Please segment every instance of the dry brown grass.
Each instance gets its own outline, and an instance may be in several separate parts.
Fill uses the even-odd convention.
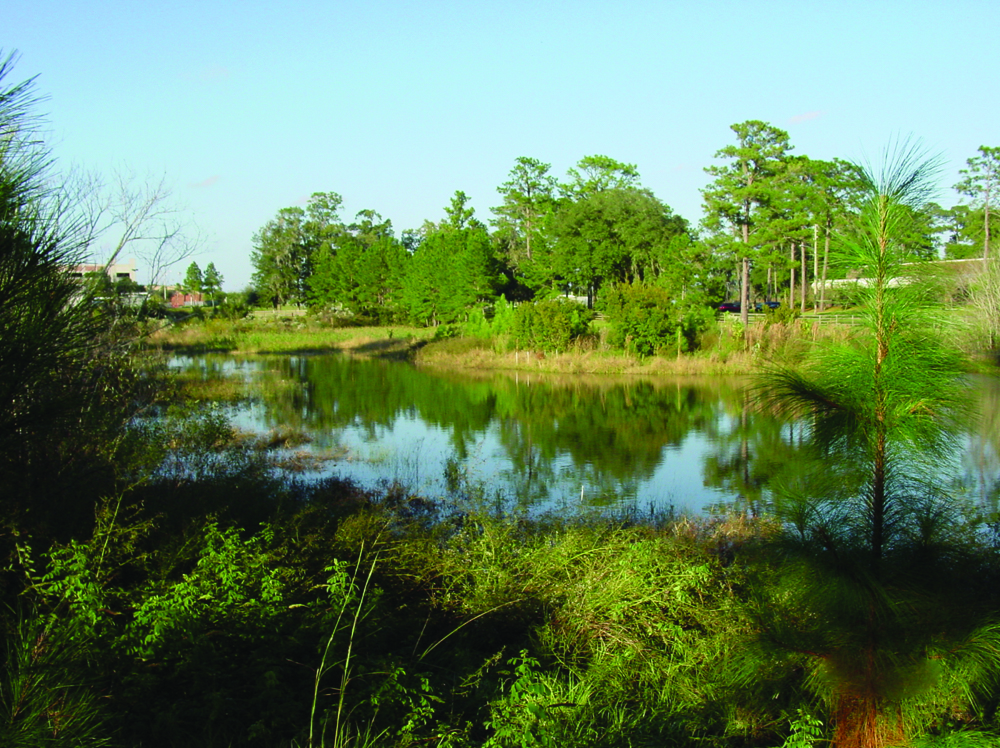
[[[476,348],[453,353],[430,343],[417,353],[416,360],[419,364],[444,368],[523,371],[544,373],[636,375],[736,375],[751,372],[755,368],[751,354],[737,353],[724,356],[712,354],[701,356],[664,357],[656,356],[642,359],[614,352],[594,350],[578,350],[557,354],[542,354],[528,351],[496,352],[488,349]]]

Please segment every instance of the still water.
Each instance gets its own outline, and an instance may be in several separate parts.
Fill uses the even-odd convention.
[[[320,474],[336,474],[369,487],[396,481],[425,496],[445,496],[451,490],[472,488],[506,506],[527,511],[587,507],[643,512],[668,509],[695,514],[735,505],[752,510],[767,501],[773,488],[806,463],[806,430],[803,424],[782,422],[755,407],[742,380],[705,377],[694,379],[584,378],[502,373],[476,374],[427,370],[403,363],[326,355],[318,356],[275,356],[249,359],[215,356],[173,359],[172,367],[207,377],[243,376],[254,381],[255,399],[232,410],[233,425],[252,432],[301,431],[309,438],[303,449],[322,460]],[[953,463],[941,456],[941,476],[978,503],[992,503],[1000,489],[998,449],[1000,422],[1000,385],[993,379],[974,383],[982,416]]]

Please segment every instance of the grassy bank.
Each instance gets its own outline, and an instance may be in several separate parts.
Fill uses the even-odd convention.
[[[400,359],[411,358],[414,352],[434,336],[434,329],[399,326],[367,327],[338,327],[301,316],[241,320],[236,322],[215,319],[170,325],[156,324],[145,338],[147,347],[165,351],[189,354],[220,352],[239,354],[305,353],[345,352],[355,354]]]
[[[548,354],[530,351],[496,350],[488,341],[472,338],[457,338],[431,343],[415,352],[415,360],[420,364],[445,368],[523,371],[557,374],[634,375],[728,375],[743,374],[753,371],[755,364],[753,355],[745,352],[733,352],[723,355],[684,355],[680,357],[652,356],[641,359],[619,351],[605,350],[584,346],[565,352]]]
[[[338,327],[308,316],[271,317],[230,322],[222,320],[195,321],[171,326],[157,326],[146,338],[147,346],[158,350],[190,354],[220,352],[236,354],[309,353],[341,352],[357,355],[412,361],[423,365],[457,368],[529,371],[551,373],[651,375],[730,375],[750,373],[765,359],[778,358],[795,360],[805,345],[819,339],[839,339],[850,334],[850,326],[839,324],[815,325],[806,319],[775,325],[760,319],[745,330],[734,319],[724,318],[703,337],[701,349],[694,353],[675,353],[638,357],[610,347],[600,323],[595,324],[593,333],[576,341],[568,351],[558,353],[516,349],[509,340],[462,336],[454,329],[395,326],[365,327]]]
[[[548,516],[531,520],[498,514],[475,489],[446,501],[411,494],[398,485],[373,494],[334,479],[312,485],[273,477],[266,445],[218,444],[217,424],[186,422],[185,453],[203,461],[207,444],[215,443],[215,460],[192,478],[170,471],[99,507],[92,534],[49,545],[23,532],[2,537],[10,563],[3,573],[4,588],[21,609],[19,623],[7,630],[8,649],[24,657],[9,661],[3,697],[31,694],[15,719],[0,718],[4,745],[31,745],[30,733],[59,712],[65,736],[94,738],[69,744],[139,746],[434,746],[456,748],[684,746],[735,748],[824,745],[834,717],[815,694],[802,653],[767,640],[767,601],[786,592],[772,524],[743,517],[692,519],[668,516]],[[942,688],[919,701],[922,731],[997,728],[992,697]],[[979,605],[995,605],[997,571],[987,548],[979,549]]]

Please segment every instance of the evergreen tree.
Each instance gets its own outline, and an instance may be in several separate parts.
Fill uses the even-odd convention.
[[[214,262],[210,262],[204,272],[202,280],[202,289],[210,301],[215,301],[222,290],[223,277],[215,267]]]
[[[788,203],[782,199],[788,168],[789,154],[791,150],[788,133],[761,121],[752,120],[731,126],[737,137],[737,144],[724,147],[714,157],[730,160],[729,165],[708,167],[706,171],[716,179],[703,192],[706,215],[702,224],[715,235],[717,249],[726,256],[739,277],[745,273],[744,262],[753,263],[769,250],[774,250],[780,243],[784,226],[778,222]],[[748,311],[749,289],[745,280],[739,281],[744,323]]]
[[[446,220],[437,225],[425,224],[422,240],[408,262],[402,293],[403,302],[411,319],[420,324],[438,324],[462,321],[474,306],[489,303],[496,299],[503,279],[493,249],[493,243],[484,225],[474,218],[474,211],[467,205],[468,197],[459,190],[446,210]]]
[[[559,187],[563,195],[571,199],[577,199],[608,190],[616,189],[621,190],[639,187],[640,178],[636,165],[623,163],[604,155],[593,155],[582,158],[575,167],[568,170],[569,181]]]
[[[339,229],[328,247],[320,248],[310,282],[313,301],[322,305],[339,307],[355,315],[386,321],[398,316],[400,302],[399,295],[406,256],[401,243],[394,238],[391,223],[372,210],[363,210],[357,214],[355,222]]]
[[[185,293],[190,294],[198,294],[202,292],[204,282],[202,272],[196,262],[192,262],[187,269],[185,277],[182,283],[182,288]]]
[[[961,582],[979,562],[969,556],[960,535],[970,529],[944,488],[946,463],[963,431],[969,404],[961,356],[949,346],[933,307],[940,296],[928,288],[904,243],[926,202],[937,166],[912,147],[888,155],[884,167],[862,171],[865,198],[852,232],[842,239],[842,263],[863,270],[868,283],[858,286],[866,322],[853,341],[816,350],[809,364],[796,371],[777,369],[767,375],[759,391],[765,401],[810,422],[819,465],[808,475],[777,490],[775,509],[787,532],[769,551],[777,561],[773,577],[757,586],[762,639],[771,666],[782,651],[786,663],[808,667],[810,687],[824,699],[835,727],[834,746],[885,746],[923,728],[919,709],[932,709],[936,699],[952,698],[955,688],[969,690],[976,674],[997,667],[997,633],[982,624],[982,593]],[[753,678],[767,678],[758,666]]]
[[[546,226],[556,204],[556,179],[548,174],[550,165],[529,157],[519,157],[510,172],[508,181],[496,189],[503,196],[503,204],[491,209],[497,217],[492,223],[496,229],[495,236],[501,249],[502,255],[518,282],[533,290],[539,286],[539,281],[548,274],[546,259],[550,241]]]
[[[980,155],[967,160],[967,168],[960,171],[963,177],[962,181],[955,185],[955,189],[965,196],[971,199],[973,206],[982,211],[982,257],[989,258],[991,247],[991,237],[995,232],[994,225],[997,221],[996,203],[1000,192],[1000,147],[981,146],[978,150]]]

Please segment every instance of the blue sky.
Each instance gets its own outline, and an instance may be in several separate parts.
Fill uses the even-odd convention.
[[[201,229],[200,267],[214,261],[230,291],[249,283],[252,235],[281,208],[303,203],[313,191],[333,191],[343,195],[345,220],[364,208],[377,210],[399,231],[441,218],[453,192],[464,190],[483,221],[500,201],[496,190],[520,155],[541,159],[560,177],[584,155],[602,154],[637,165],[644,185],[692,223],[701,219],[701,195],[715,151],[733,142],[730,124],[758,118],[788,131],[796,153],[824,159],[874,157],[895,136],[913,136],[945,159],[941,203],[954,204],[958,171],[981,145],[1000,146],[1000,57],[995,40],[1000,3],[974,0],[948,2],[723,2],[523,2],[379,1],[294,2],[5,0],[1,49],[21,53],[12,81],[35,76],[57,163],[107,174],[119,167],[168,179],[174,197]]]

